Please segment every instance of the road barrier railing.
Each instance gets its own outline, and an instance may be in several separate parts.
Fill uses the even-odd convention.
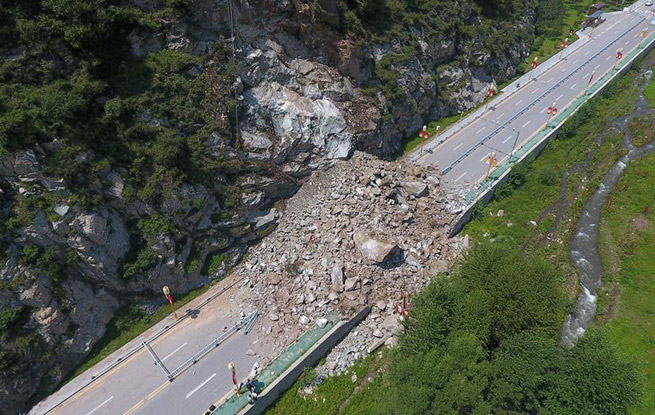
[[[635,28],[643,23],[646,19],[642,18],[641,20],[633,25],[619,36],[609,43],[596,53],[586,60],[562,79],[544,92],[509,119],[504,122],[472,146],[455,158],[452,162],[442,169],[442,174],[446,174],[457,164],[467,157],[474,151],[483,145],[510,124],[548,96],[552,91],[558,88],[569,79],[582,70],[592,61],[605,52],[623,38]]]

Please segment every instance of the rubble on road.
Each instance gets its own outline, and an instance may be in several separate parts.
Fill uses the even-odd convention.
[[[251,283],[241,289],[238,300],[270,317],[258,322],[264,337],[261,341],[270,343],[275,354],[287,346],[310,326],[322,322],[320,318],[330,312],[340,312],[346,319],[368,304],[373,310],[329,355],[319,373],[326,375],[338,373],[349,367],[356,359],[370,353],[372,346],[397,343],[396,336],[403,328],[394,311],[396,304],[425,286],[432,276],[447,269],[464,245],[462,238],[447,238],[457,215],[450,209],[454,202],[440,186],[439,170],[420,167],[403,162],[386,162],[367,154],[357,152],[350,161],[341,161],[327,171],[315,173],[284,206],[278,206],[281,216],[277,229],[251,249],[247,260],[235,269],[235,273],[248,277]]]

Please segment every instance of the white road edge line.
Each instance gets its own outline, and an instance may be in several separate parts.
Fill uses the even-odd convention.
[[[186,395],[186,399],[187,399],[195,393],[202,387],[210,381],[216,376],[216,373],[213,373],[209,378],[204,381],[190,392]]]
[[[180,346],[176,349],[167,355],[167,356],[160,360],[164,361],[173,355],[175,353],[188,344],[188,342],[186,342]]]
[[[86,414],[86,415],[90,415],[92,414],[104,405],[113,399],[113,396],[112,396],[106,400],[102,403]]]
[[[462,173],[457,179],[456,178],[454,182],[456,183],[458,181],[464,176],[468,173],[466,172]]]
[[[531,120],[528,121],[524,124],[523,124],[522,128],[524,128],[531,123]]]

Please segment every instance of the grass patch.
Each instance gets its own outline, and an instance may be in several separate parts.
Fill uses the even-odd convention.
[[[267,410],[266,415],[287,415],[292,414],[296,415],[323,414],[337,414],[340,406],[353,392],[357,386],[363,382],[370,367],[376,360],[376,353],[356,362],[352,368],[340,375],[328,378],[315,388],[312,394],[304,396],[298,392],[310,384],[315,378],[315,369],[307,369],[290,389],[284,394]],[[352,380],[353,374],[357,375],[356,382]]]
[[[644,388],[643,407],[631,413],[636,414],[655,414],[655,344],[655,286],[653,282],[655,271],[655,206],[652,195],[655,172],[655,155],[651,154],[635,162],[628,167],[612,193],[603,211],[604,222],[601,227],[601,253],[608,283],[614,281],[620,288],[620,294],[612,296],[607,283],[603,292],[616,309],[616,316],[606,326],[608,337],[621,351],[640,362],[645,380]],[[614,253],[618,259],[618,266],[612,264],[615,260],[607,253]]]
[[[641,116],[632,118],[629,123],[629,127],[633,134],[633,139],[632,141],[635,146],[642,146],[649,143],[655,139],[655,116],[651,115]]]
[[[158,308],[154,314],[150,315],[147,314],[134,305],[130,305],[119,309],[112,320],[107,327],[106,333],[94,346],[83,362],[70,375],[65,378],[64,383],[72,379],[101,361],[112,353],[120,348],[171,314],[170,305],[166,304]],[[190,291],[181,297],[175,299],[175,304],[178,311],[182,311],[183,306],[208,290],[211,286],[207,285]],[[178,312],[179,315],[183,314]]]
[[[643,93],[644,97],[650,102],[651,106],[651,107],[655,107],[655,79],[651,79],[650,83],[644,88]]]

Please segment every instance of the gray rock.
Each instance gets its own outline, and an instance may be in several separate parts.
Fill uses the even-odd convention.
[[[343,270],[343,264],[338,260],[333,267],[331,273],[331,282],[333,289],[337,292],[342,292],[344,289],[345,278]]]
[[[59,205],[54,207],[54,211],[60,216],[62,216],[62,217],[66,215],[70,209],[70,207],[66,205]]]
[[[259,212],[255,213],[250,217],[249,222],[253,224],[255,229],[256,230],[264,228],[276,222],[278,218],[278,213],[276,208],[271,208],[270,210],[263,212]]]
[[[320,328],[324,328],[328,324],[328,320],[325,318],[318,318],[320,319],[316,320],[316,325]]]
[[[402,188],[406,191],[411,195],[418,198],[426,196],[428,192],[428,188],[425,183],[413,181],[408,181],[410,182],[405,182],[401,183]]]
[[[347,278],[345,281],[344,287],[345,291],[352,291],[356,289],[359,282],[359,277],[350,277],[352,278]]]
[[[353,237],[356,247],[365,258],[378,263],[383,263],[395,255],[398,250],[398,246],[394,243],[375,238],[362,232],[356,232]]]

